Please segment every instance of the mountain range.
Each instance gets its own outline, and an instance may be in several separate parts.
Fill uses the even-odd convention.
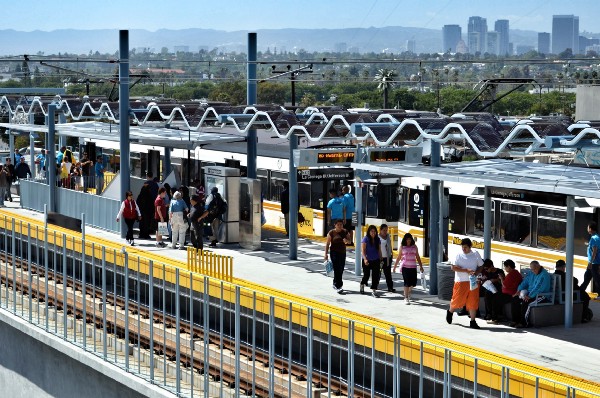
[[[414,40],[417,53],[441,52],[442,42],[442,30],[391,26],[378,28],[314,29],[265,29],[257,30],[259,51],[271,50],[296,52],[302,49],[309,52],[317,51],[321,52],[358,49],[360,53],[373,52],[377,53],[386,52],[398,53],[406,51],[406,40]],[[91,52],[114,53],[118,51],[118,31],[110,29],[98,30],[83,30],[66,29],[62,30],[25,32],[13,30],[0,30],[0,38],[3,44],[0,54],[5,55],[17,55],[42,53],[46,55],[62,53],[87,55]],[[129,33],[131,49],[144,49],[154,52],[159,52],[165,47],[172,52],[176,46],[180,49],[187,48],[193,52],[203,49],[210,50],[216,48],[224,52],[245,52],[247,48],[247,31],[228,31],[194,28],[190,29],[172,30],[162,29],[154,31],[133,29]],[[537,48],[537,32],[521,30],[510,30],[510,40],[516,45],[531,45]]]

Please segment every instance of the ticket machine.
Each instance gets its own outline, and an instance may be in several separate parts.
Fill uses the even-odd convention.
[[[240,227],[240,244],[243,248],[251,250],[258,250],[261,246],[261,229],[262,225],[261,220],[261,183],[259,179],[241,178],[240,195],[240,219],[239,223]]]
[[[232,243],[239,242],[240,192],[240,170],[235,168],[222,167],[218,166],[207,166],[203,168],[204,170],[204,184],[206,191],[207,197],[213,187],[217,187],[219,192],[228,205],[228,210],[223,216],[223,221],[219,235],[219,241],[225,243]]]

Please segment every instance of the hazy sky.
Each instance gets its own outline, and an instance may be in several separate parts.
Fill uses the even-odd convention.
[[[596,0],[345,0],[302,0],[298,1],[278,0],[210,0],[111,0],[93,1],[71,0],[31,0],[24,2],[4,0],[2,4],[2,14],[9,17],[3,19],[0,29],[13,29],[21,31],[68,29],[144,29],[152,31],[160,29],[210,28],[231,31],[276,28],[337,28],[397,26],[420,27],[439,29],[446,24],[460,24],[465,32],[469,15],[487,18],[490,31],[496,19],[510,19],[510,28],[551,32],[552,14],[572,14],[580,16],[580,31],[599,32],[596,22],[600,19],[600,2]]]

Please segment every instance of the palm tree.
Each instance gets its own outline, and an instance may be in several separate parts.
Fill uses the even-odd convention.
[[[383,92],[383,108],[386,109],[388,108],[388,90],[394,87],[395,83],[394,79],[397,73],[393,70],[387,69],[379,69],[377,73],[374,78],[374,81],[378,83],[378,90]]]

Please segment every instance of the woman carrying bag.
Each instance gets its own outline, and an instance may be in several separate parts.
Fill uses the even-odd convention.
[[[134,241],[133,230],[134,224],[136,220],[141,220],[141,213],[138,206],[136,202],[133,198],[133,194],[130,190],[125,193],[126,199],[122,203],[119,211],[116,218],[117,223],[122,215],[127,226],[126,241],[132,246],[134,246]]]
[[[377,290],[381,274],[380,266],[382,257],[381,246],[381,241],[378,235],[377,228],[373,225],[369,225],[366,236],[361,240],[362,256],[362,262],[363,276],[360,287],[360,292],[364,294],[364,288],[368,281],[371,273],[372,272],[371,288],[373,297],[378,297]]]

